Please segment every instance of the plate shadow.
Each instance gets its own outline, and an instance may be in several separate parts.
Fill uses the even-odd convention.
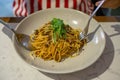
[[[95,63],[88,67],[83,70],[72,73],[66,74],[53,74],[42,72],[40,70],[40,72],[49,77],[55,80],[90,80],[94,78],[100,78],[97,76],[99,76],[105,72],[106,70],[107,72],[107,70],[111,64],[113,60],[114,56],[114,47],[112,42],[109,36],[105,33],[106,41],[105,47],[101,56],[100,57]]]

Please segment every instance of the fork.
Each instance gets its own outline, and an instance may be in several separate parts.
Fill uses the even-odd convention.
[[[86,38],[87,36],[88,31],[91,19],[92,19],[95,14],[105,1],[106,0],[102,0],[101,2],[94,11],[91,15],[88,21],[86,26],[82,32],[81,31],[79,36],[80,40],[82,40]]]

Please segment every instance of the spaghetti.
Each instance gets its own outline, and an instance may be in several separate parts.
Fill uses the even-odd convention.
[[[35,31],[32,35],[31,33],[31,43],[34,48],[34,49],[31,53],[31,54],[34,58],[37,57],[41,58],[45,60],[54,60],[58,62],[60,62],[64,60],[69,57],[71,57],[79,54],[76,52],[78,51],[83,47],[86,42],[86,40],[84,40],[80,41],[79,39],[79,35],[80,31],[77,30],[72,28],[68,25],[64,25],[64,29],[66,30],[65,37],[59,38],[58,39],[58,35],[55,43],[53,40],[53,36],[54,32],[52,27],[51,26],[51,22],[49,22],[45,24],[40,28],[36,30]]]

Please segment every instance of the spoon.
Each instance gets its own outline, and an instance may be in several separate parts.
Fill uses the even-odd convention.
[[[81,41],[82,40],[85,39],[87,36],[88,31],[90,22],[93,17],[95,14],[105,1],[106,0],[102,0],[101,2],[94,11],[91,15],[86,26],[82,32],[81,31],[79,36]]]
[[[30,41],[30,36],[26,35],[27,34],[23,34],[17,33],[14,29],[10,28],[12,27],[7,24],[6,25],[6,21],[5,23],[4,21],[0,19],[0,23],[1,23],[12,32],[15,34],[15,38],[18,44],[25,48],[26,49],[30,51],[34,49],[33,48],[30,42],[31,40]]]

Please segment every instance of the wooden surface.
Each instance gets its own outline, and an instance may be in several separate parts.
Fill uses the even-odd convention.
[[[94,18],[99,22],[120,22],[120,16],[95,16]],[[25,18],[26,17],[0,17],[0,19],[1,19],[7,22],[12,23],[19,23],[21,20]]]

